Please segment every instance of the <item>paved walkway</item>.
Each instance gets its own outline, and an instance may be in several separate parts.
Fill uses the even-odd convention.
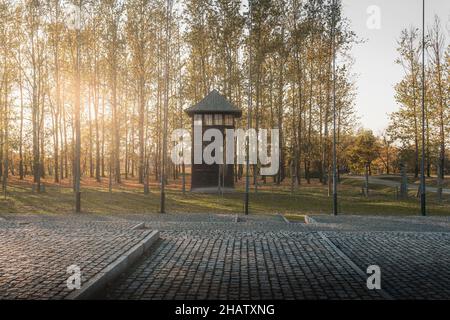
[[[384,289],[397,299],[450,299],[450,233],[442,233],[367,232],[357,233],[328,233],[327,237],[355,263],[362,268],[371,264],[379,265],[382,271]]]
[[[79,266],[81,273],[81,285],[83,285],[103,270],[149,234],[150,230],[131,230],[132,223],[125,221],[110,221],[99,218],[95,219],[74,217],[68,217],[56,219],[44,217],[31,217],[27,216],[0,220],[0,299],[66,299],[72,291],[67,286],[67,279],[74,273],[67,273],[67,267],[74,265]]]
[[[63,299],[71,292],[66,288],[67,266],[74,264],[80,265],[83,276],[82,283],[93,277],[153,230],[161,230],[161,239],[130,268],[108,287],[104,298],[115,299],[388,299],[450,299],[450,217],[419,217],[313,216],[313,224],[294,223],[288,224],[279,216],[255,216],[241,217],[237,223],[235,215],[174,214],[154,215],[75,215],[67,216],[5,215],[5,220],[0,220],[0,299]],[[366,270],[369,265],[377,265],[381,267],[382,291],[372,291],[366,288]],[[131,229],[139,223],[144,223],[148,230]]]
[[[343,299],[450,299],[450,222],[448,217],[370,217],[342,216],[338,217],[316,216],[312,225],[298,224],[287,224],[279,217],[265,217],[257,216],[243,217],[242,222],[235,223],[232,216],[209,216],[197,220],[197,216],[168,216],[138,217],[151,227],[162,230],[160,245],[143,259],[110,288],[107,298],[114,299]],[[367,276],[365,272],[369,265],[380,265],[382,273],[382,291],[369,291],[366,285]]]
[[[370,176],[369,177],[369,184],[373,184],[386,186],[393,187],[400,187],[402,183],[394,181]],[[408,183],[408,189],[411,190],[417,191],[420,185]],[[361,181],[365,181],[365,177],[363,176],[348,176],[349,179],[357,180]],[[431,192],[436,193],[438,189],[435,187],[426,186],[426,188],[427,192]],[[443,188],[442,191],[443,194],[450,194],[450,189]]]
[[[186,231],[182,232],[170,231],[163,233],[161,243],[154,253],[149,255],[133,270],[119,281],[110,291],[109,298],[128,299],[259,299],[381,299],[380,293],[367,290],[365,280],[356,273],[348,262],[337,254],[317,233],[296,233],[288,232],[264,233],[231,232],[223,231]]]

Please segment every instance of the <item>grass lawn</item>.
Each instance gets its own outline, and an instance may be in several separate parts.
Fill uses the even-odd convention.
[[[327,187],[314,180],[309,186],[304,181],[295,192],[291,193],[289,180],[285,185],[276,186],[269,182],[265,185],[261,185],[256,195],[252,187],[250,198],[250,212],[254,214],[273,214],[280,213],[292,216],[300,216],[306,214],[330,214],[332,209],[331,197],[328,196]],[[157,213],[159,209],[159,191],[157,183],[153,182],[150,188],[152,192],[148,195],[144,195],[141,186],[134,181],[128,180],[120,185],[114,185],[112,193],[108,191],[107,178],[102,183],[98,183],[91,179],[84,179],[82,185],[82,210],[86,213],[106,214],[123,213]],[[32,192],[31,182],[11,179],[6,198],[2,194],[0,198],[0,213],[36,213],[59,214],[73,213],[74,209],[74,199],[69,180],[60,185],[46,181],[46,192],[40,193]],[[420,213],[420,203],[414,196],[414,192],[410,192],[410,200],[396,200],[394,188],[375,185],[371,186],[370,198],[362,197],[361,192],[362,182],[344,179],[339,186],[339,210],[344,214],[397,215],[415,215]],[[169,181],[166,203],[167,212],[171,213],[243,213],[244,190],[242,182],[237,185],[236,193],[220,195],[210,194],[194,194],[187,191],[184,196],[181,191],[180,182]],[[430,193],[428,200],[429,215],[450,215],[450,197],[446,194],[442,203],[436,203],[436,195]]]

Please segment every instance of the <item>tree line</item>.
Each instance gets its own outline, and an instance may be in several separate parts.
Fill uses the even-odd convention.
[[[416,30],[404,31],[399,40],[399,61],[405,68],[405,79],[396,86],[400,111],[392,114],[393,125],[381,136],[375,138],[371,132],[357,131],[354,98],[356,93],[350,48],[359,41],[343,14],[341,1],[323,0],[304,1],[300,0],[190,0],[186,1],[160,0],[76,0],[0,0],[0,150],[2,183],[5,191],[10,174],[22,179],[31,175],[38,191],[41,187],[41,178],[51,178],[57,183],[74,177],[76,156],[80,159],[81,176],[108,181],[110,190],[123,179],[136,178],[148,193],[150,179],[160,180],[164,171],[167,178],[178,179],[185,171],[184,166],[176,166],[167,160],[165,122],[169,133],[176,128],[190,128],[190,120],[182,111],[200,100],[213,89],[217,89],[244,112],[239,127],[247,126],[247,112],[253,128],[279,128],[281,141],[280,171],[272,180],[279,185],[288,177],[294,187],[317,177],[323,184],[331,183],[333,120],[333,80],[336,86],[336,126],[339,172],[358,171],[377,160],[381,171],[396,171],[395,161],[401,157],[409,161],[408,155],[413,149],[417,166],[419,127],[417,123],[420,80],[418,53],[418,35]],[[449,126],[448,95],[449,49],[444,47],[443,33],[437,22],[430,30],[427,44],[430,60],[427,66],[428,164],[437,156],[443,169]],[[255,189],[268,178],[259,176],[260,164],[251,168]],[[77,105],[80,109],[81,149],[76,148]],[[338,69],[333,73],[333,47],[339,57]],[[236,179],[244,177],[244,166],[237,166]]]
[[[398,41],[398,53],[399,57],[396,63],[402,66],[404,73],[403,79],[395,86],[396,100],[400,108],[391,114],[391,123],[388,128],[385,137],[390,143],[398,142],[397,150],[399,161],[406,165],[416,178],[419,176],[419,166],[421,154],[421,138],[422,134],[421,113],[422,86],[424,85],[425,91],[425,144],[426,174],[429,178],[433,172],[443,179],[445,172],[449,171],[448,152],[450,125],[450,110],[449,106],[450,82],[450,48],[440,19],[436,16],[427,29],[423,44],[421,33],[417,27],[411,27],[403,30]],[[422,50],[425,46],[426,54],[425,67],[422,62]],[[425,78],[422,77],[422,67],[425,68]]]

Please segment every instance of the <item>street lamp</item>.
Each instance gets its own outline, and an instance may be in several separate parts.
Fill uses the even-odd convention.
[[[332,44],[333,66],[333,169],[332,167],[333,173],[333,215],[336,216],[338,215],[338,205],[337,182],[337,153],[336,146],[337,142],[336,131],[336,50],[335,46],[336,46],[335,42],[336,24],[335,16],[336,4],[336,0],[333,0],[332,7]]]
[[[249,0],[249,63],[248,61],[249,67],[249,95],[248,100],[247,123],[247,129],[250,130],[251,126],[252,99],[252,51],[251,39],[252,31],[252,0]],[[250,137],[248,141],[246,153],[246,175],[245,192],[244,211],[245,215],[249,215],[249,168],[250,162],[249,164],[250,152]]]
[[[160,194],[160,214],[166,213],[165,204],[165,183],[166,167],[167,145],[168,118],[169,91],[169,84],[170,78],[169,74],[170,42],[171,37],[170,28],[170,22],[172,10],[172,0],[167,0],[166,32],[166,41],[165,64],[165,89],[163,118],[163,142],[162,159],[161,178],[160,183],[161,187]]]
[[[423,11],[422,14],[422,147],[421,170],[420,193],[421,199],[421,215],[426,217],[426,195],[425,172],[425,0],[422,0]]]

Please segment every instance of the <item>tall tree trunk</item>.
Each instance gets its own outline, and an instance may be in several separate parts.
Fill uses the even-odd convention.
[[[23,180],[25,176],[24,167],[23,143],[23,129],[24,111],[23,90],[22,75],[22,71],[19,71],[19,79],[20,101],[20,118],[19,139],[19,174],[20,180]],[[21,63],[20,50],[19,51],[19,63]]]
[[[144,122],[145,110],[144,87],[144,80],[142,74],[139,80],[139,122],[138,126],[139,134],[139,183],[144,183],[144,164],[145,166],[144,159]]]

